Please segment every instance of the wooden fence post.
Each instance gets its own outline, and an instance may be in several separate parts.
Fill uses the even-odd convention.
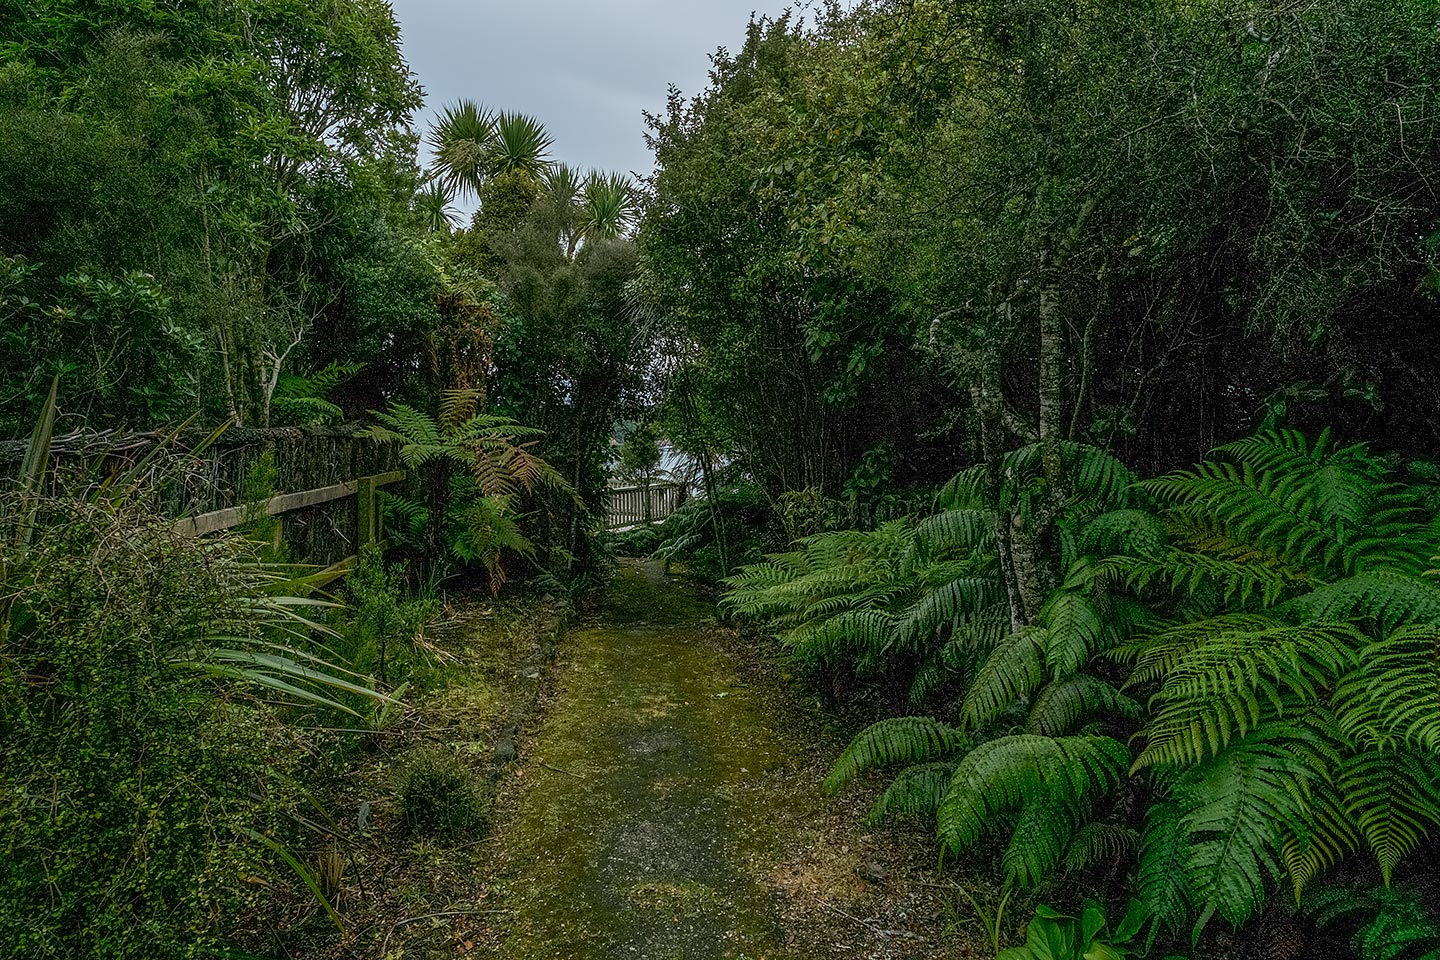
[[[356,481],[356,508],[357,512],[356,539],[356,555],[367,545],[380,539],[379,532],[378,499],[376,495],[376,477],[364,477]]]

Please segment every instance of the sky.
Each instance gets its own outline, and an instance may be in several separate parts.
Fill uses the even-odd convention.
[[[544,122],[554,137],[554,157],[573,166],[645,174],[652,169],[652,158],[644,143],[642,110],[662,111],[670,83],[689,96],[702,90],[708,80],[709,55],[722,45],[733,52],[741,46],[751,12],[775,16],[797,0],[391,0],[400,24],[405,57],[426,91],[426,105],[416,121],[422,131],[438,107],[465,96],[494,108],[532,113]]]

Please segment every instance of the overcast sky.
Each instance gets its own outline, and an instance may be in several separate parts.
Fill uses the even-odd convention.
[[[536,114],[547,126],[555,138],[554,156],[577,167],[648,173],[653,163],[643,140],[643,110],[662,110],[668,84],[675,84],[689,96],[706,84],[710,53],[722,45],[733,52],[741,46],[750,13],[777,15],[797,0],[392,0],[402,31],[405,56],[426,91],[426,107],[417,120],[422,131],[436,108],[461,97],[474,98],[492,107]]]

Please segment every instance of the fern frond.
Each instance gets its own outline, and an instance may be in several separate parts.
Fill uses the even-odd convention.
[[[405,404],[392,404],[386,411],[372,411],[372,415],[385,427],[397,434],[406,442],[424,445],[440,444],[442,440],[438,426],[432,418],[415,408]]]
[[[1237,633],[1253,633],[1282,626],[1275,618],[1257,614],[1228,614],[1180,624],[1148,635],[1110,651],[1109,658],[1119,663],[1132,665],[1132,672],[1124,686],[1129,689],[1161,680],[1184,656],[1220,637]]]
[[[922,662],[912,677],[907,695],[908,703],[917,708],[922,707],[934,692],[941,687],[952,674],[940,657],[938,651],[932,651]]]
[[[1125,509],[1106,512],[1082,526],[1079,545],[1084,553],[1101,558],[1112,556],[1148,557],[1158,555],[1167,546],[1167,535],[1163,521],[1151,512],[1137,509]]]
[[[1096,563],[1097,577],[1121,582],[1138,591],[1144,591],[1159,583],[1177,594],[1193,597],[1214,588],[1228,603],[1244,605],[1256,601],[1267,606],[1275,603],[1289,591],[1310,586],[1315,582],[1307,571],[1290,565],[1214,556],[1191,550],[1170,547],[1148,557],[1110,557]]]
[[[896,633],[895,617],[884,610],[872,609],[845,610],[827,619],[804,624],[781,635],[781,642],[810,663],[834,663],[848,659],[856,661],[858,670],[868,669],[891,647]]]
[[[1100,864],[1113,867],[1127,863],[1136,857],[1140,842],[1140,833],[1129,825],[1103,821],[1098,821],[1085,824],[1076,830],[1065,852],[1062,867],[1065,873],[1078,873]]]
[[[1052,594],[1041,611],[1040,618],[1047,628],[1044,640],[1045,658],[1053,679],[1062,679],[1073,674],[1083,667],[1102,646],[1103,626],[1099,615],[1088,598],[1078,591],[1062,589]]]
[[[954,770],[954,762],[932,762],[914,765],[902,771],[873,804],[865,819],[866,825],[873,826],[901,816],[933,817],[939,807]]]
[[[1135,719],[1142,713],[1140,704],[1121,693],[1107,682],[1089,674],[1079,674],[1064,680],[1050,683],[1041,690],[1031,707],[1027,727],[1028,733],[1054,737],[1072,733],[1081,721],[1099,714],[1110,714],[1125,719]]]
[[[976,509],[951,509],[934,514],[919,522],[915,529],[915,541],[929,556],[936,557],[960,551],[992,550],[995,543],[995,516],[991,511]]]
[[[1153,703],[1160,705],[1143,733],[1147,745],[1135,762],[1137,769],[1156,763],[1199,763],[1257,727],[1265,719],[1279,718],[1306,710],[1347,670],[1365,639],[1349,625],[1313,625],[1215,634],[1202,644],[1179,656],[1167,672]]]
[[[906,612],[899,625],[898,634],[902,641],[913,646],[926,638],[933,637],[944,626],[955,623],[963,617],[976,615],[999,604],[1003,596],[1003,588],[993,577],[959,576],[924,590],[919,598]]]
[[[452,432],[463,423],[474,415],[481,399],[480,391],[473,389],[448,389],[441,392],[437,422],[443,432]]]
[[[937,497],[937,507],[941,510],[988,510],[985,490],[986,476],[983,464],[977,464],[957,474],[943,485]]]
[[[1344,560],[1334,527],[1324,522],[1300,491],[1277,482],[1270,472],[1257,472],[1251,465],[1209,461],[1138,485],[1178,515],[1203,523],[1212,523],[1229,532],[1234,540],[1262,544],[1286,556],[1292,564],[1309,569],[1319,569]]]
[[[1184,823],[1182,807],[1172,802],[1151,803],[1146,813],[1140,840],[1140,850],[1135,886],[1135,897],[1147,916],[1154,917],[1159,926],[1173,933],[1181,930],[1191,914],[1193,897],[1189,888],[1188,869],[1190,838]]]
[[[1200,926],[1216,913],[1238,928],[1263,905],[1267,883],[1282,874],[1281,854],[1289,837],[1308,835],[1311,826],[1308,794],[1312,784],[1323,781],[1336,759],[1320,738],[1303,725],[1273,723],[1234,742],[1210,762],[1187,770],[1175,787],[1175,795],[1183,810],[1182,821],[1189,836],[1190,848],[1185,867],[1187,884],[1201,913]]]
[[[1427,908],[1421,897],[1414,890],[1379,887],[1359,888],[1337,886],[1312,889],[1301,904],[1302,911],[1313,918],[1317,926],[1323,929],[1339,923],[1354,923],[1357,917],[1361,919],[1350,941],[1359,960],[1440,960],[1440,924]]]
[[[1404,744],[1440,753],[1440,626],[1416,625],[1398,629],[1387,636],[1369,642],[1359,656],[1357,669],[1336,688],[1335,703],[1341,729],[1364,744],[1385,747]]]
[[[1114,789],[1122,781],[1130,753],[1120,742],[1104,737],[1075,737],[1053,738],[1030,735],[1014,735],[991,740],[973,749],[959,762],[941,806],[938,819],[939,835],[953,852],[962,852],[976,842],[993,816],[1037,801],[1053,801],[1075,806]]]
[[[1411,853],[1440,821],[1440,765],[1433,754],[1421,754],[1404,750],[1369,750],[1342,758],[1337,779],[1337,788],[1348,813],[1379,865],[1384,882],[1388,884],[1398,863]]]
[[[963,716],[967,725],[973,728],[987,724],[1012,704],[1029,697],[1041,684],[1045,678],[1044,647],[1049,631],[1040,627],[1028,627],[1010,636],[990,653],[978,672],[965,698]]]
[[[1434,623],[1440,620],[1440,586],[1430,581],[1403,573],[1377,570],[1359,573],[1351,577],[1318,588],[1286,604],[1285,609],[1301,619],[1320,621],[1373,620],[1380,630],[1389,631],[1400,625],[1414,623]]]
[[[833,794],[865,771],[879,767],[902,763],[911,764],[945,759],[964,747],[967,741],[959,730],[928,717],[900,717],[883,720],[869,726],[854,738],[836,761],[824,783],[825,790]]]
[[[1010,613],[1007,604],[998,604],[976,614],[963,617],[951,627],[949,639],[939,648],[939,659],[952,671],[970,671],[1011,635]]]
[[[1002,855],[1001,865],[1008,882],[1023,890],[1033,890],[1056,873],[1073,838],[1082,812],[1080,805],[1060,799],[1045,797],[1026,803],[1017,817],[1011,838]]]
[[[516,517],[503,500],[493,497],[464,497],[453,513],[450,542],[452,552],[461,562],[482,565],[489,575],[492,593],[498,593],[505,580],[505,572],[501,557],[508,550],[527,556],[533,556],[534,545],[521,531]]]

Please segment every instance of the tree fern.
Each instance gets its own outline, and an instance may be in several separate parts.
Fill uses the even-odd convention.
[[[405,404],[392,404],[387,410],[373,412],[378,423],[361,434],[398,445],[402,462],[416,472],[437,461],[465,472],[446,481],[448,470],[433,475],[439,482],[431,485],[447,492],[442,515],[438,501],[424,514],[425,522],[444,522],[444,538],[453,554],[463,562],[484,566],[495,590],[504,581],[503,552],[530,553],[531,544],[521,531],[512,501],[521,494],[547,489],[574,496],[574,492],[553,467],[527,447],[544,433],[509,419],[478,412],[479,394],[472,390],[444,391],[436,418]],[[421,514],[410,510],[409,518],[417,520]]]

